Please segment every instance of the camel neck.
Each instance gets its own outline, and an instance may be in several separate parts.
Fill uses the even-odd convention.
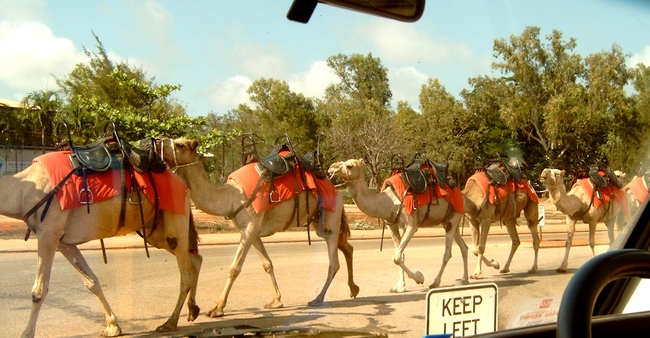
[[[228,184],[224,185],[216,185],[210,181],[202,165],[198,164],[189,166],[179,167],[175,173],[188,185],[191,198],[198,209],[210,214],[220,216],[228,216],[234,209],[230,201],[231,193],[234,188]]]
[[[379,193],[371,191],[368,187],[363,176],[361,176],[359,180],[348,181],[348,192],[354,200],[358,208],[365,214],[371,217],[375,217],[385,219],[392,219],[395,209],[400,207],[395,205],[389,195],[385,192],[381,192]]]

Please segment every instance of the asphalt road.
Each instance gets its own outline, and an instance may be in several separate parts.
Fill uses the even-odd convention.
[[[357,299],[350,299],[345,268],[339,270],[321,307],[310,307],[305,304],[318,294],[326,277],[328,263],[323,242],[317,242],[309,246],[305,242],[269,243],[267,248],[273,261],[285,308],[272,310],[262,308],[271,300],[271,286],[256,254],[250,254],[231,292],[224,317],[213,319],[204,314],[213,307],[226,282],[226,273],[236,249],[234,245],[207,245],[200,248],[204,261],[199,281],[197,301],[202,313],[193,324],[186,322],[187,308],[183,308],[178,332],[171,335],[156,334],[154,330],[165,321],[172,311],[178,292],[179,279],[175,259],[163,250],[151,249],[151,258],[147,259],[142,249],[108,250],[108,265],[103,264],[100,250],[83,251],[85,256],[97,275],[126,337],[171,337],[241,325],[264,327],[301,327],[360,330],[385,334],[391,337],[421,337],[425,334],[426,314],[426,298],[428,287],[438,270],[444,249],[441,238],[415,238],[406,250],[406,261],[408,266],[423,273],[426,281],[420,285],[411,280],[407,281],[407,292],[398,294],[388,292],[397,282],[398,271],[392,260],[393,249],[391,242],[384,242],[384,251],[379,251],[379,240],[353,240],[355,280],[361,289]],[[518,305],[523,301],[542,297],[561,297],[564,287],[578,267],[592,256],[587,246],[575,246],[571,251],[569,273],[563,274],[555,273],[565,250],[562,246],[545,247],[540,250],[539,273],[533,276],[527,273],[532,264],[532,245],[524,241],[515,256],[510,273],[502,274],[491,268],[483,267],[484,279],[470,283],[495,283],[498,287],[498,328],[505,328]],[[36,337],[96,337],[104,328],[104,319],[96,300],[83,284],[78,275],[61,255],[57,255],[54,264],[49,294],[39,316]],[[0,254],[0,326],[4,337],[17,337],[25,329],[31,306],[30,292],[34,281],[36,257],[35,252],[5,252]],[[486,252],[503,264],[508,254],[510,242],[507,236],[491,235]],[[462,275],[462,263],[459,250],[454,246],[453,255],[443,276],[442,286],[453,286]],[[470,275],[476,264],[476,258],[470,252],[469,269]],[[596,254],[606,251],[606,245],[597,245]],[[470,238],[465,236],[466,243],[471,244]]]

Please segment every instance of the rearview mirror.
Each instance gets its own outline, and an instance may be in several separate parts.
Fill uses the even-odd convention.
[[[425,4],[425,0],[294,0],[290,9],[287,15],[287,19],[304,23],[308,22],[316,6],[319,2],[347,9],[406,22],[414,22],[420,19],[424,10]]]

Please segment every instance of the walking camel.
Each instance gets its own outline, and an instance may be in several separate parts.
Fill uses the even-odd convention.
[[[538,254],[540,241],[537,230],[538,220],[538,204],[536,196],[532,196],[522,189],[502,190],[508,194],[503,198],[496,200],[490,197],[487,178],[485,172],[479,171],[469,178],[462,192],[464,197],[465,213],[470,223],[474,249],[474,253],[478,258],[477,265],[471,279],[482,279],[482,262],[496,269],[500,267],[499,263],[486,257],[485,251],[489,229],[494,222],[501,222],[505,225],[511,240],[511,249],[507,260],[500,273],[508,273],[511,262],[520,242],[516,220],[523,211],[530,232],[532,236],[534,253],[533,267],[527,272],[533,274],[538,273]],[[513,180],[510,184],[517,184]]]
[[[44,207],[39,208],[35,214],[25,217],[29,210],[50,193],[59,182],[51,181],[45,164],[37,160],[26,169],[11,176],[0,176],[0,214],[17,219],[25,218],[29,230],[36,235],[38,255],[36,278],[32,290],[32,308],[28,323],[21,337],[34,337],[39,313],[48,293],[52,266],[56,250],[60,251],[64,256],[80,274],[86,287],[97,297],[105,316],[106,326],[101,335],[112,337],[120,335],[121,330],[116,317],[103,293],[100,282],[84,258],[77,245],[94,240],[124,235],[143,229],[139,206],[126,203],[123,226],[119,228],[119,219],[121,207],[121,196],[93,203],[89,209],[82,207],[62,209],[57,197],[53,199],[45,214]],[[191,220],[189,195],[184,191],[174,191],[175,196],[186,196],[182,201],[185,214],[162,211],[162,217],[157,217],[157,226],[155,231],[151,232],[154,216],[154,206],[146,197],[142,199],[142,211],[147,229],[147,242],[155,247],[164,249],[175,255],[180,273],[180,292],[173,312],[166,322],[157,328],[158,333],[176,330],[181,309],[186,299],[188,308],[188,321],[193,321],[200,312],[195,300],[197,284],[202,258],[198,253],[198,236]]]
[[[607,227],[610,244],[614,241],[614,224],[622,207],[621,203],[625,197],[616,195],[610,196],[608,200],[601,200],[594,196],[591,191],[586,191],[584,186],[580,184],[575,184],[567,194],[564,180],[565,170],[545,168],[542,172],[540,177],[542,182],[546,184],[548,190],[552,201],[559,211],[566,215],[567,231],[566,249],[564,257],[560,267],[555,270],[560,273],[566,273],[568,265],[568,258],[575,230],[576,221],[580,220],[589,225],[589,245],[592,252],[592,256],[595,256],[594,245],[595,247],[595,230],[598,222],[604,222]]]
[[[442,258],[442,264],[436,277],[429,288],[439,287],[442,275],[447,264],[452,255],[451,251],[452,243],[455,240],[461,251],[464,267],[464,274],[459,283],[468,285],[468,266],[467,259],[468,249],[457,228],[463,214],[453,210],[450,203],[444,198],[439,198],[430,202],[429,208],[422,206],[411,214],[400,210],[404,208],[399,197],[389,186],[377,193],[369,190],[365,178],[363,170],[364,159],[351,159],[346,161],[333,163],[328,170],[330,176],[336,175],[346,181],[348,191],[355,203],[363,213],[371,217],[381,218],[387,222],[391,231],[391,235],[396,249],[393,258],[394,263],[400,267],[398,283],[389,291],[399,293],[406,292],[405,273],[419,284],[424,283],[424,277],[420,271],[412,271],[406,266],[404,252],[408,244],[420,226],[433,226],[442,224],[445,230],[445,252]],[[400,229],[404,231],[400,236]]]
[[[224,185],[215,185],[209,181],[200,161],[200,155],[197,151],[198,141],[181,138],[175,140],[163,137],[157,139],[157,146],[166,163],[189,185],[191,198],[199,209],[209,214],[228,217],[241,232],[241,237],[238,249],[229,270],[226,285],[214,308],[208,312],[208,317],[223,317],[229,293],[242,268],[245,258],[252,244],[262,260],[264,270],[270,276],[273,292],[273,299],[265,308],[282,308],[281,296],[274,272],[274,268],[261,239],[287,229],[294,223],[294,200],[283,201],[269,210],[258,213],[247,202],[248,197],[244,192],[243,187],[236,181],[230,178]],[[326,281],[319,294],[307,305],[314,306],[323,303],[325,295],[339,267],[337,248],[343,252],[347,263],[348,281],[351,297],[356,298],[360,288],[353,282],[353,248],[348,242],[350,231],[343,208],[343,202],[341,194],[336,194],[334,211],[324,210],[322,226],[317,221],[312,224],[317,230],[317,234],[326,240],[328,249],[329,267]],[[307,224],[307,215],[313,215],[317,205],[315,197],[308,190],[299,193],[298,206],[310,205],[310,211],[300,212],[300,224]]]

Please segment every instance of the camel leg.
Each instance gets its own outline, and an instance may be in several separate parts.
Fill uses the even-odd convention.
[[[454,237],[455,241],[460,248],[461,254],[463,261],[464,270],[463,277],[460,281],[458,279],[456,284],[465,285],[469,284],[468,267],[468,247],[461,235],[458,227],[457,226]]]
[[[63,243],[59,243],[58,249],[77,271],[81,276],[86,287],[90,291],[97,297],[105,316],[107,326],[101,334],[102,336],[111,337],[119,336],[122,332],[117,322],[116,317],[111,308],[102,290],[101,285],[97,277],[92,271],[85,259],[79,250],[76,245],[67,245]]]
[[[227,299],[230,291],[236,279],[241,272],[242,267],[247,254],[255,238],[257,238],[257,233],[253,234],[251,232],[252,225],[242,232],[240,242],[240,243],[232,263],[228,271],[227,281],[223,291],[214,308],[207,313],[208,316],[213,318],[218,317],[222,317],[224,314],[224,309],[227,303]]]
[[[41,307],[48,293],[51,274],[51,270],[58,243],[61,235],[59,234],[46,233],[43,229],[38,234],[38,244],[37,271],[35,281],[32,290],[32,308],[27,326],[21,336],[23,338],[31,338],[35,337],[36,324]]]
[[[308,303],[309,306],[316,306],[322,304],[324,300],[325,295],[333,279],[340,267],[338,259],[338,245],[337,247],[338,236],[334,236],[331,234],[327,234],[322,237],[326,240],[327,244],[329,260],[329,265],[327,278],[325,283],[317,297]],[[336,232],[332,228],[332,233],[339,233],[338,232],[338,227],[336,227]]]
[[[421,272],[417,271],[411,271],[405,264],[405,258],[404,251],[406,247],[417,230],[417,226],[407,225],[403,236],[395,252],[393,259],[394,263],[400,267],[408,277],[414,280],[418,284],[422,284],[424,281],[424,277]],[[402,292],[406,290],[399,290],[391,289],[391,292]]]
[[[605,221],[605,224],[607,228],[607,231],[610,245],[614,242],[615,238],[614,232],[614,228],[616,221],[617,217],[613,217],[615,218],[610,218],[609,220]]]
[[[180,282],[179,295],[173,312],[166,322],[156,328],[156,332],[170,332],[176,330],[183,305],[187,298],[188,310],[188,321],[193,321],[200,314],[200,309],[196,304],[195,298],[202,258],[198,253],[191,253],[189,239],[189,221],[188,216],[164,212],[163,215],[164,226],[158,228],[156,232],[148,236],[148,242],[157,247],[166,250],[175,256],[180,275]],[[186,201],[187,213],[189,214],[190,204],[189,199]]]
[[[430,289],[439,287],[440,285],[442,275],[447,264],[452,255],[451,250],[452,245],[454,240],[455,239],[461,249],[462,253],[464,244],[464,267],[465,269],[463,284],[468,284],[467,253],[468,250],[466,245],[460,236],[458,229],[458,220],[452,220],[453,224],[451,228],[446,232],[445,241],[445,252],[442,259],[442,264],[438,274],[435,278],[433,283],[429,287]],[[460,239],[460,243],[457,241]]]
[[[514,219],[509,219],[504,222],[508,233],[511,240],[511,246],[508,258],[504,266],[500,271],[500,273],[506,273],[510,272],[509,267],[514,255],[520,244],[520,239],[516,228],[516,224]]]
[[[358,294],[360,289],[354,282],[353,273],[353,253],[354,249],[352,245],[347,241],[346,234],[341,233],[339,239],[338,244],[338,248],[343,254],[345,258],[346,262],[348,277],[348,285],[350,289],[350,297],[355,299]]]
[[[590,223],[589,224],[589,241],[588,241],[592,254],[592,258],[595,257],[595,232],[597,223],[598,222],[594,221]],[[612,229],[608,223],[606,221],[606,225],[608,229],[608,234]],[[614,236],[610,237],[610,243],[611,245],[612,238]]]
[[[262,265],[265,271],[269,276],[271,281],[273,296],[273,300],[269,304],[265,305],[265,308],[275,309],[284,307],[281,301],[281,295],[277,281],[274,272],[274,268],[267,251],[266,250],[261,239],[262,238],[257,238],[253,241],[253,245],[262,261]]]
[[[562,262],[560,267],[556,269],[556,272],[561,273],[567,273],[568,261],[569,254],[572,244],[572,240],[575,232],[575,228],[576,220],[572,219],[568,216],[566,217],[567,229],[567,238],[565,246],[565,254]]]
[[[534,216],[534,219],[528,219],[528,227],[531,233],[534,252],[534,260],[532,268],[527,272],[530,274],[538,274],[538,253],[540,245],[540,238],[538,232],[538,216]]]
[[[398,293],[405,292],[406,290],[405,274],[404,270],[400,267],[398,267],[398,279],[397,283],[394,287],[390,289],[390,292]],[[402,237],[399,232],[399,227],[395,224],[390,224],[389,227],[391,231],[391,237],[393,241],[396,250],[399,247]]]
[[[487,241],[487,237],[491,223],[491,219],[487,218],[489,219],[484,220],[479,223],[478,221],[470,222],[472,225],[472,234],[474,249],[474,255],[478,256],[477,266],[473,274],[469,278],[476,279],[482,279],[482,265],[483,261],[487,266],[490,266],[498,270],[500,266],[497,261],[488,259],[484,254]]]

